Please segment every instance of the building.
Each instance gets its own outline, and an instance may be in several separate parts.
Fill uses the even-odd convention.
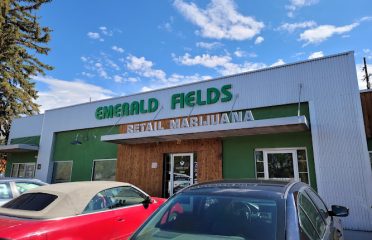
[[[224,178],[264,178],[297,179],[308,183],[317,190],[328,203],[344,205],[350,207],[350,216],[343,221],[348,229],[372,230],[372,178],[360,94],[358,87],[353,52],[347,52],[331,56],[290,64],[159,90],[50,110],[41,115],[14,120],[8,145],[0,147],[0,151],[9,152],[9,161],[6,175],[31,177],[35,174],[37,178],[50,182],[109,179],[131,182],[154,196],[168,196],[191,183]],[[371,152],[371,133],[369,129],[368,141]]]

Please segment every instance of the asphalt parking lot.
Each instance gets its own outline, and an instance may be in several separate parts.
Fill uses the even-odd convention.
[[[372,238],[372,232],[359,231],[345,230],[344,229],[345,240],[371,240]]]

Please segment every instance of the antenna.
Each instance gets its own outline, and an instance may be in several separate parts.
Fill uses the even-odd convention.
[[[363,58],[364,64],[364,68],[363,66],[362,71],[364,71],[365,75],[363,79],[361,80],[365,80],[367,85],[367,89],[370,89],[370,85],[369,78],[371,75],[372,74],[368,74],[368,71],[366,62],[366,58],[365,57]]]
[[[298,111],[297,115],[299,118],[300,114],[300,110],[301,98],[302,83],[300,83],[299,86],[299,92],[298,107]]]

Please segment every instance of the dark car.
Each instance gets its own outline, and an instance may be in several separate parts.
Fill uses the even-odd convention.
[[[301,182],[263,181],[256,180],[241,180],[237,181],[221,181],[197,184],[184,189],[173,196],[146,221],[135,233],[131,239],[245,239],[254,240],[291,239],[296,240],[343,239],[343,233],[340,221],[337,217],[348,216],[348,209],[341,206],[332,206],[330,211],[316,192],[307,185]]]
[[[17,178],[0,178],[0,206],[23,193],[28,190],[35,188],[39,186],[45,185],[47,184],[37,179]]]

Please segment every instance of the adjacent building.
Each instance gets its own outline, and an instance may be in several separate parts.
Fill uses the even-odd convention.
[[[311,184],[328,203],[344,205],[350,207],[350,216],[343,221],[349,229],[372,230],[372,175],[368,149],[372,152],[372,96],[370,91],[360,92],[358,88],[353,51],[340,54],[179,86],[126,96],[50,110],[41,115],[14,120],[8,145],[0,147],[0,151],[10,153],[6,175],[18,177],[35,177],[50,182],[114,179],[133,183],[152,195],[167,197],[191,183],[220,179],[254,178],[265,179],[295,179]]]

